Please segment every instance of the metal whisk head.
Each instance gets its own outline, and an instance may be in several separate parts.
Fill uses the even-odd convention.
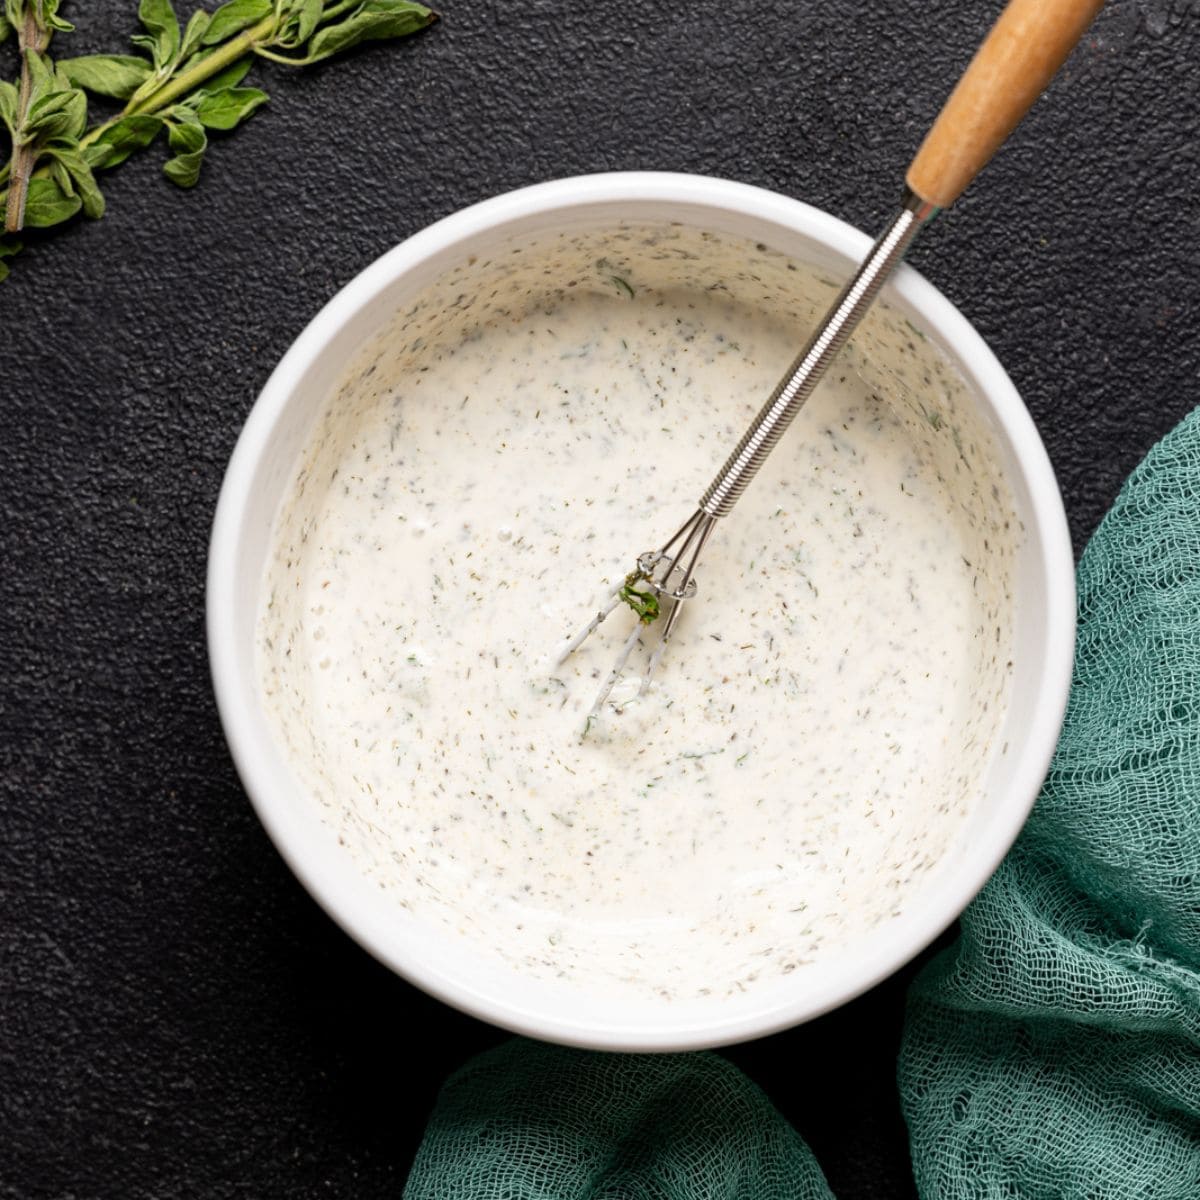
[[[638,618],[605,680],[588,716],[588,723],[598,716],[625,668],[644,628],[663,618],[664,601],[670,604],[657,643],[649,657],[638,690],[639,697],[646,691],[678,621],[684,601],[693,597],[697,590],[695,571],[700,555],[717,519],[699,508],[661,549],[644,552],[638,557],[636,567],[614,591],[607,603],[569,643],[559,658],[560,663],[572,654],[620,604],[627,604]]]

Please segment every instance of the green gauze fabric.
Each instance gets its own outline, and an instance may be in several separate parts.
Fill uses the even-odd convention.
[[[898,1077],[922,1200],[1200,1200],[1200,410],[1156,447],[1133,475],[1090,544],[1079,569],[1080,620],[1075,679],[1065,727],[1045,789],[1017,845],[963,917],[961,942],[932,962],[913,985]],[[812,1155],[754,1084],[717,1055],[643,1056],[588,1054],[516,1039],[468,1064],[443,1089],[405,1191],[406,1200],[827,1200],[831,1194]],[[795,1086],[819,1086],[819,1080],[800,1070]]]
[[[578,1051],[517,1039],[475,1058],[445,1084],[406,1186],[404,1200],[786,1200],[834,1200],[809,1150],[754,1084],[727,1061],[714,1054],[636,1055]]]
[[[921,1197],[1023,1200],[1200,1200],[1200,411],[1160,442],[1133,474],[1085,552],[1079,571],[1079,623],[1074,682],[1063,734],[1037,806],[1017,844],[962,919],[962,940],[923,971],[912,989],[898,1077]]]

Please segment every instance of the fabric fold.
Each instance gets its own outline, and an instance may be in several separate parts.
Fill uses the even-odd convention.
[[[405,1189],[404,1200],[834,1200],[809,1149],[754,1083],[717,1054],[641,1055],[579,1051],[516,1038],[472,1060],[445,1084]]]
[[[1079,620],[1074,681],[1063,731],[1048,778],[1026,828],[999,870],[963,915],[961,940],[927,967],[911,988],[898,1080],[922,1199],[1195,1200],[1200,1196],[1200,695],[1200,414],[1193,413],[1153,449],[1132,475],[1090,543],[1079,567]]]

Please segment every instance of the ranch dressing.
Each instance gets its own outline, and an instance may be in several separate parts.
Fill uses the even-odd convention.
[[[454,931],[534,975],[673,999],[723,995],[803,968],[898,914],[954,841],[978,794],[1003,713],[1009,672],[1008,581],[1014,537],[1008,503],[954,373],[897,313],[879,313],[822,385],[730,517],[718,525],[699,570],[699,582],[648,696],[610,708],[585,737],[584,717],[635,616],[622,608],[560,666],[554,653],[614,584],[684,519],[827,302],[831,282],[766,250],[677,228],[611,231],[533,242],[441,278],[354,365],[315,428],[276,528],[259,624],[259,671],[271,716],[294,770],[353,859],[405,911]]]

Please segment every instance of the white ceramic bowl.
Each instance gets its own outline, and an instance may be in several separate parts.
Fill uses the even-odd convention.
[[[910,959],[953,921],[987,879],[1015,839],[1036,797],[1058,736],[1071,678],[1075,607],[1073,562],[1060,495],[1042,443],[1010,379],[974,329],[941,294],[907,265],[899,269],[886,298],[930,335],[966,379],[986,417],[1026,535],[1016,561],[1012,699],[1002,734],[1011,750],[993,764],[984,795],[953,858],[888,928],[795,976],[794,989],[753,992],[704,1008],[644,1006],[560,991],[455,943],[442,930],[398,917],[339,847],[277,747],[260,698],[254,655],[255,620],[271,525],[315,414],[356,349],[385,325],[404,301],[444,270],[514,234],[669,220],[746,238],[845,275],[870,247],[868,236],[809,206],[753,187],[710,178],[658,173],[618,173],[562,180],[503,195],[442,220],[383,256],[336,295],[303,331],[269,379],[241,434],[221,491],[211,543],[207,605],[209,647],[219,710],[236,765],[259,817],[287,862],[318,902],[365,948],[408,980],[463,1011],[530,1036],[587,1047],[635,1050],[677,1050],[730,1043],[766,1034],[810,1019],[861,993]]]

